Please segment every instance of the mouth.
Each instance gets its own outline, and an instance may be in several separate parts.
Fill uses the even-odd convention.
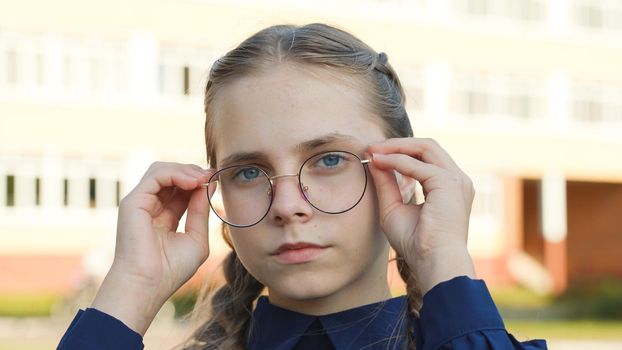
[[[281,245],[276,251],[271,254],[278,261],[284,264],[299,264],[309,262],[319,257],[329,246],[325,246],[303,242],[299,242],[301,243],[285,244]]]

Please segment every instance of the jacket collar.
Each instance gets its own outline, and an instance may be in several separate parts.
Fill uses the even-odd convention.
[[[284,350],[291,350],[314,320],[318,319],[326,331],[336,350],[355,349],[399,349],[405,340],[407,321],[403,316],[406,305],[406,297],[402,296],[322,316],[316,316],[304,314],[282,308],[270,303],[267,297],[263,296],[258,299],[253,315],[248,346],[249,350],[261,350],[265,349]]]

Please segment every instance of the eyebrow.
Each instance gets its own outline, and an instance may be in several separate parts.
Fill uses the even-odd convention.
[[[361,144],[354,136],[334,132],[332,133],[326,134],[310,140],[299,143],[293,148],[298,152],[306,152],[317,148],[326,145],[341,142],[353,142],[357,144]],[[224,157],[221,163],[221,167],[224,167],[230,164],[247,162],[268,157],[264,152],[237,152],[225,157]]]
[[[360,143],[354,136],[333,132],[301,143],[295,146],[295,149],[300,152],[308,151],[319,147],[325,145],[340,142],[353,142]]]

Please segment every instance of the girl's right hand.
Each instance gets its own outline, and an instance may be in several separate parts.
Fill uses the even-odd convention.
[[[208,221],[209,205],[204,184],[208,180],[210,173],[196,165],[160,162],[152,164],[138,184],[120,203],[117,227],[117,235],[114,261],[93,303],[92,307],[118,318],[131,328],[143,335],[158,311],[167,299],[195,273],[209,255]],[[179,220],[187,209],[185,233],[176,232]]]

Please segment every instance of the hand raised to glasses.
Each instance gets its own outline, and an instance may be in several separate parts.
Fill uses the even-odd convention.
[[[393,138],[369,146],[368,152],[373,155],[370,171],[374,180],[379,201],[380,223],[391,245],[401,257],[405,258],[407,263],[414,274],[422,293],[426,292],[437,284],[463,274],[475,279],[472,261],[467,250],[467,242],[469,219],[475,191],[471,180],[457,165],[447,152],[434,139],[410,138]],[[403,202],[399,187],[393,170],[405,176],[421,182],[426,201],[418,205]]]
[[[206,188],[202,186],[208,179],[208,172],[195,165],[174,163],[157,162],[152,164],[138,184],[120,203],[119,208],[115,254],[112,266],[100,288],[92,306],[121,320],[143,336],[149,325],[165,301],[194,274],[209,255],[208,224],[209,205],[206,194]],[[176,232],[180,219],[188,209],[185,226],[185,234]]]

